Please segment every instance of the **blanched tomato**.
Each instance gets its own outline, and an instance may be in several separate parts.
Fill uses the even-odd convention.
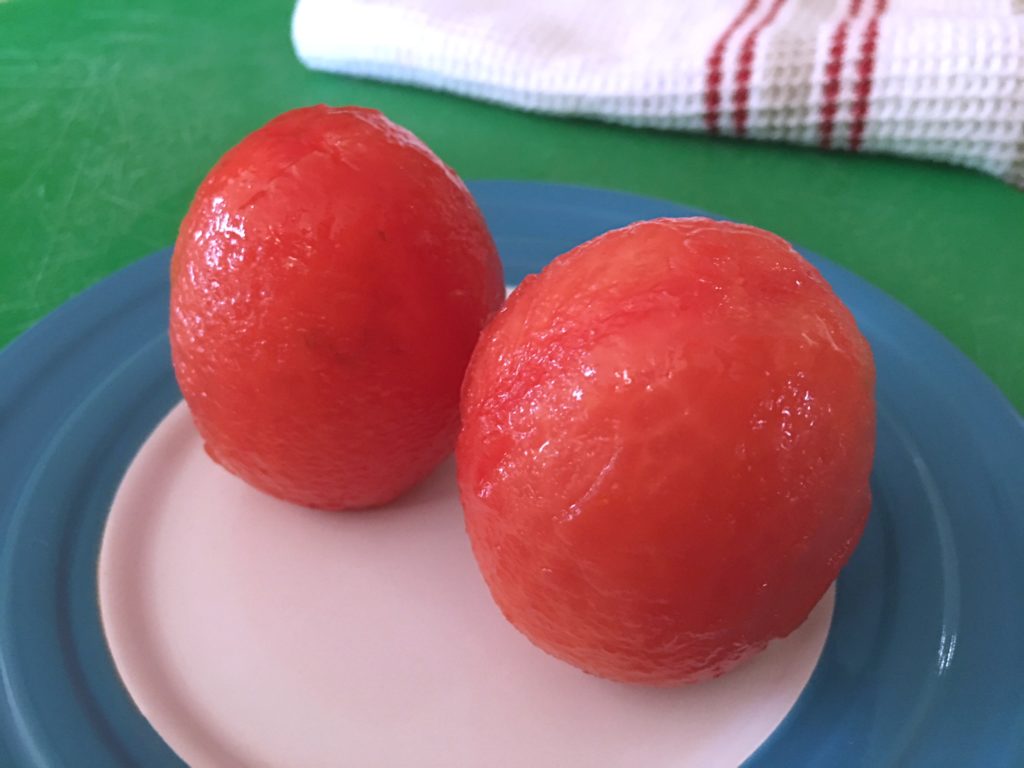
[[[591,673],[622,681],[667,685],[715,677],[801,624],[852,553],[868,517],[875,420],[873,357],[852,316],[815,269],[779,237],[751,227],[700,219],[661,219],[610,232],[554,260],[539,276],[525,280],[485,330],[466,374],[457,454],[460,491],[473,550],[494,598],[507,618],[541,648]]]
[[[457,430],[459,390],[465,367],[483,324],[503,299],[502,271],[492,239],[475,204],[462,182],[417,138],[372,109],[315,107],[293,110],[274,119],[225,154],[202,183],[181,226],[173,258],[170,333],[176,377],[212,458],[264,492],[305,505],[335,509],[374,506],[391,500],[425,476],[452,448]]]

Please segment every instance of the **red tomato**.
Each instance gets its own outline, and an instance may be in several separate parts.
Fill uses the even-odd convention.
[[[371,109],[317,106],[286,112],[244,139],[218,162],[200,186],[180,229],[171,267],[171,343],[176,377],[212,458],[257,488],[299,504],[334,509],[374,506],[392,500],[430,472],[452,448],[457,429],[459,390],[465,367],[483,324],[504,298],[501,265],[482,216],[461,180],[412,134]]]
[[[673,684],[715,677],[800,625],[844,565],[861,535],[869,510],[875,418],[872,353],[850,314],[816,270],[780,238],[752,227],[699,219],[660,219],[608,233],[554,260],[539,276],[526,279],[484,331],[467,372],[457,453],[459,485],[473,550],[494,598],[507,618],[540,648],[595,675],[632,683]]]

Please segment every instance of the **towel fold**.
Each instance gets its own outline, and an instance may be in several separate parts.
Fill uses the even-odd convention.
[[[532,111],[597,118],[630,125],[783,141],[834,149],[898,154],[950,162],[982,170],[1024,188],[1024,0],[717,0],[713,2],[552,0],[298,0],[293,19],[293,38],[298,57],[310,68],[438,89]]]

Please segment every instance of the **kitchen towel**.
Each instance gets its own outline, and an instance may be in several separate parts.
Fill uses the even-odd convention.
[[[298,0],[293,17],[292,37],[299,58],[309,68],[438,89],[531,111],[594,118],[632,125],[789,142],[857,152],[883,152],[950,162],[982,170],[1024,188],[1024,0],[665,0]]]

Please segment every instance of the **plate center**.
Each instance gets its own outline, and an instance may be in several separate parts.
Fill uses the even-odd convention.
[[[183,403],[171,412],[148,439],[125,475],[109,516],[99,563],[100,606],[105,631],[118,671],[140,710],[178,755],[192,766],[280,766],[290,768],[415,765],[420,766],[734,766],[749,756],[780,723],[807,682],[825,643],[834,602],[831,588],[800,629],[725,677],[701,685],[668,690],[626,686],[592,678],[538,651],[502,618],[478,573],[463,526],[451,460],[404,498],[387,508],[365,513],[324,513],[296,507],[254,491],[209,460]]]

